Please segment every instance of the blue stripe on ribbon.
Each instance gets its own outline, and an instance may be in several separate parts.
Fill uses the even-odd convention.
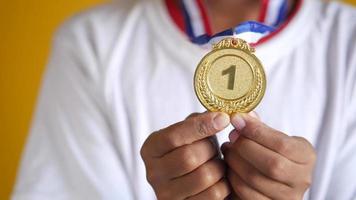
[[[182,8],[184,16],[185,25],[186,29],[186,32],[191,40],[194,38],[195,38],[195,36],[193,32],[193,28],[191,22],[190,16],[184,3],[182,2],[184,1],[180,1],[181,3]]]
[[[235,33],[233,34],[238,34],[246,32],[252,32],[261,33],[272,32],[276,30],[275,28],[255,21],[248,21],[243,23],[242,23],[235,27],[233,31]]]
[[[288,5],[288,1],[286,0],[284,0],[280,8],[278,13],[277,20],[275,23],[276,24],[273,24],[274,27],[278,27],[280,24],[284,22],[284,21],[287,17]]]

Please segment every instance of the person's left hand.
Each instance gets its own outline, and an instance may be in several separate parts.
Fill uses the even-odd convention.
[[[257,119],[246,114],[241,115],[233,115],[231,122],[235,128],[230,134],[230,142],[224,144],[222,148],[225,160],[229,168],[228,173],[228,178],[232,188],[237,198],[258,200],[263,199],[281,199],[298,200],[303,199],[304,194],[311,184],[312,178],[312,173],[316,159],[316,154],[312,146],[306,139],[299,137],[292,137],[269,127]]]

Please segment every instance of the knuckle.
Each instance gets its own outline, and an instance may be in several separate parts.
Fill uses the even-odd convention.
[[[289,193],[288,196],[290,200],[301,200],[302,198],[302,196],[298,193],[294,191],[293,191]]]
[[[307,155],[308,160],[312,162],[313,163],[315,162],[317,158],[317,154],[313,146],[306,138],[297,136],[293,136],[293,138],[297,140],[298,142],[299,140],[299,142],[303,148],[307,149],[310,152]]]
[[[206,136],[209,135],[209,128],[207,124],[206,125],[203,121],[199,121],[195,123],[196,129],[198,133],[202,136]]]
[[[148,156],[147,153],[147,149],[149,148],[150,144],[153,139],[153,138],[156,133],[157,132],[154,132],[150,134],[146,139],[141,147],[140,152],[140,154],[143,159],[147,157]]]
[[[268,160],[267,167],[267,173],[273,178],[278,179],[284,174],[285,168],[285,163],[282,161],[276,158],[272,158]]]
[[[192,152],[188,149],[185,150],[183,150],[181,155],[182,167],[185,170],[190,171],[196,168],[199,164],[198,158],[189,152]]]
[[[310,175],[311,176],[307,176],[304,180],[303,178],[302,184],[302,188],[306,190],[307,189],[311,186],[312,182],[312,176]]]
[[[247,177],[246,181],[247,179],[253,187],[254,186],[259,185],[257,184],[261,181],[260,176],[257,172],[256,174],[256,171],[251,169],[248,169],[246,172],[246,179]]]
[[[147,171],[146,176],[147,181],[152,185],[153,185],[157,182],[158,178],[158,175],[153,171]]]
[[[314,148],[311,148],[311,152],[309,153],[309,157],[310,161],[314,164],[316,162],[317,158],[317,154]]]
[[[246,190],[246,185],[245,185],[240,181],[239,181],[233,176],[230,178],[231,186],[233,189],[237,194],[241,194],[245,192],[244,191]]]
[[[184,146],[180,148],[179,149],[180,153],[179,154],[180,159],[183,160],[191,159],[195,159],[194,153],[190,146]]]
[[[293,136],[293,138],[297,140],[298,142],[299,140],[299,144],[300,143],[306,148],[313,148],[312,145],[306,138],[298,136]]]
[[[288,197],[293,195],[291,195],[293,192],[293,188],[287,187],[280,187],[278,193],[279,193],[278,196],[280,197]],[[283,198],[279,198],[281,199]]]
[[[162,134],[160,138],[162,141],[162,143],[166,144],[166,145],[171,147],[172,149],[180,146],[181,144],[179,139],[180,135],[181,134]]]
[[[199,113],[196,112],[192,113],[185,118],[188,119],[189,119],[197,116],[201,114]]]
[[[252,142],[252,141],[243,137],[239,138],[236,142],[236,145],[234,146],[236,149],[237,150],[243,150],[243,148],[251,146]]]
[[[308,140],[303,137],[297,136],[293,136],[293,138],[294,138],[302,143],[306,144],[311,145]]]
[[[214,182],[214,175],[211,169],[210,168],[203,165],[200,169],[200,170],[197,171],[198,174],[196,175],[198,176],[197,181],[199,185],[207,186],[208,185],[212,185],[210,184]]]
[[[206,167],[203,167],[202,169],[198,171],[198,184],[201,185],[210,185],[208,184],[212,181],[213,177],[212,173],[208,171]]]
[[[162,189],[158,191],[157,190],[156,195],[158,200],[170,200],[172,198],[172,194],[171,194],[170,190],[164,189]]]
[[[140,155],[143,160],[145,160],[146,156],[146,151],[145,144],[141,147],[140,151]]]
[[[210,195],[209,193],[210,198],[208,199],[219,200],[225,198],[225,196],[226,196],[222,190],[223,189],[221,189],[217,187],[212,187],[210,191]]]
[[[209,136],[214,130],[212,123],[209,121],[208,120],[195,117],[196,118],[192,118],[192,122],[195,129],[202,137]]]
[[[254,126],[251,130],[250,134],[252,138],[256,138],[256,139],[260,138],[261,134],[263,130],[263,128],[261,124],[258,124]]]
[[[290,143],[288,138],[286,137],[287,138],[279,139],[276,143],[276,150],[281,153],[285,155],[289,155],[293,150],[293,148]]]

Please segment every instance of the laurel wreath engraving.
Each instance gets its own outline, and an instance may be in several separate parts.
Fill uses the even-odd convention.
[[[241,98],[234,101],[229,101],[221,98],[212,93],[207,83],[207,76],[209,64],[207,61],[202,65],[201,71],[197,73],[198,85],[197,89],[199,90],[201,95],[207,106],[209,110],[218,111],[222,111],[231,114],[237,112],[244,112],[248,111],[251,105],[258,97],[261,93],[262,87],[263,82],[261,73],[259,68],[254,69],[254,74],[256,79],[255,83],[254,88],[249,94]]]

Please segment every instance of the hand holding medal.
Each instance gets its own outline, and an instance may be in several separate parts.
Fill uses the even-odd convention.
[[[198,98],[205,108],[214,112],[224,112],[231,115],[231,123],[235,128],[229,135],[230,142],[226,142],[221,149],[228,168],[227,178],[232,189],[231,197],[239,199],[301,199],[311,183],[312,170],[315,164],[316,154],[311,144],[303,138],[297,137],[291,137],[266,125],[259,120],[247,115],[242,115],[237,113],[247,113],[253,110],[261,101],[266,89],[266,79],[264,70],[258,58],[253,54],[255,50],[249,43],[255,43],[268,34],[274,31],[274,28],[257,22],[250,21],[241,24],[234,28],[211,36],[207,34],[193,38],[192,41],[201,44],[212,44],[212,49],[198,64],[194,78],[194,87]],[[277,27],[281,18],[274,15],[273,10],[280,10],[277,16],[286,16],[286,1],[280,0],[271,1],[265,0],[270,5],[280,7],[268,12],[267,24]],[[273,23],[273,19],[278,20]]]
[[[254,48],[248,43],[255,43],[260,39],[274,30],[274,28],[257,22],[246,22],[236,27],[211,36],[207,30],[205,35],[202,23],[193,23],[194,19],[201,19],[204,14],[196,11],[200,1],[182,0],[184,11],[186,15],[187,34],[192,42],[205,47],[212,47],[212,51],[202,58],[195,72],[194,85],[197,96],[203,105],[211,112],[197,113],[192,114],[184,120],[165,128],[159,130],[150,135],[142,147],[141,152],[146,168],[147,179],[152,186],[158,199],[290,199],[301,199],[305,191],[309,186],[313,167],[315,162],[315,153],[311,145],[303,138],[291,137],[264,124],[259,120],[248,115],[235,113],[247,113],[254,109],[262,99],[266,88],[266,77],[261,63],[254,53]],[[229,135],[230,142],[225,143],[221,148],[224,158],[217,157],[218,150],[211,140],[216,134],[227,127],[231,123],[235,128]],[[276,0],[275,2],[286,2],[286,0]],[[287,150],[282,147],[294,147]]]

